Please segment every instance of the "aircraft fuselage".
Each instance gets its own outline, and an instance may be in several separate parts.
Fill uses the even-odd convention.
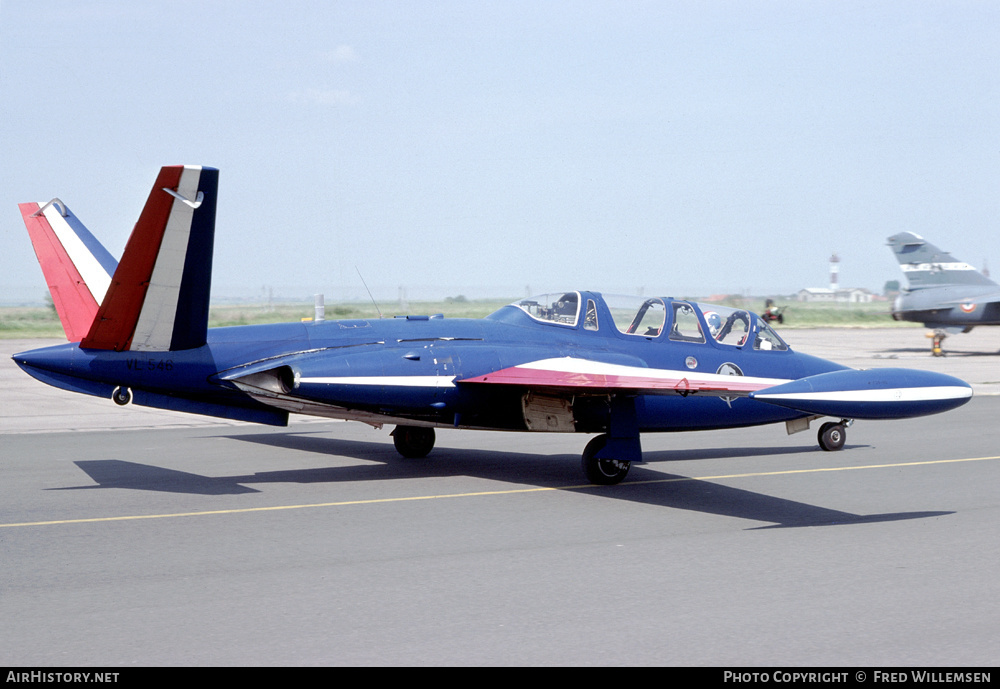
[[[977,297],[995,293],[996,287],[982,286],[952,285],[942,287],[915,289],[904,292],[897,296],[893,305],[892,316],[894,320],[916,322],[931,328],[946,328],[967,329],[979,325],[1000,325],[1000,302],[990,301],[983,303],[977,301]]]
[[[605,485],[623,480],[631,463],[642,459],[640,433],[740,427],[786,421],[789,433],[805,430],[813,418],[834,417],[819,428],[818,442],[825,451],[843,448],[846,428],[855,419],[905,418],[947,411],[967,402],[973,392],[967,383],[940,373],[902,369],[855,370],[793,351],[761,318],[740,307],[698,304],[668,297],[618,297],[583,291],[560,292],[521,299],[480,320],[417,316],[207,329],[218,180],[218,169],[198,165],[162,167],[118,264],[60,200],[19,205],[70,344],[15,354],[16,363],[37,379],[60,388],[146,406],[284,426],[292,412],[375,424],[394,423],[393,442],[402,456],[425,457],[434,445],[434,427],[596,433],[582,453],[583,472],[592,482]],[[912,278],[929,282],[953,266],[921,253],[922,245],[901,234],[897,249],[913,260]]]
[[[295,323],[210,329],[206,345],[191,350],[120,352],[82,349],[74,343],[18,354],[14,360],[33,376],[56,386],[109,398],[116,388],[130,388],[138,404],[212,414],[228,409],[228,417],[283,425],[288,411],[359,420],[374,424],[407,422],[422,425],[488,429],[599,432],[608,427],[608,396],[607,392],[563,394],[558,389],[527,396],[521,388],[498,385],[468,385],[459,381],[539,360],[584,358],[636,370],[655,369],[698,374],[723,372],[770,380],[771,385],[846,367],[790,350],[764,351],[720,345],[711,338],[701,343],[676,342],[663,335],[649,338],[623,334],[609,325],[596,331],[537,322],[515,307],[506,307],[486,320],[416,317]],[[635,406],[641,432],[705,429],[767,424],[806,416],[801,412],[734,396],[640,395]]]

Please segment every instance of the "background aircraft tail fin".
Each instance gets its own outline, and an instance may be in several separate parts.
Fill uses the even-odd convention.
[[[88,333],[80,343],[83,348],[115,350],[164,351],[196,348],[206,343],[218,178],[218,169],[195,166],[168,166],[161,169]]]
[[[948,253],[929,243],[918,235],[910,232],[902,232],[888,238],[887,243],[893,251],[907,279],[910,289],[916,289],[949,285],[996,285],[996,283],[976,270],[973,266],[955,259]]]
[[[32,203],[19,203],[19,208],[44,275],[56,310],[68,340],[77,343],[87,334],[102,302],[118,263],[61,200],[54,199],[46,204]]]

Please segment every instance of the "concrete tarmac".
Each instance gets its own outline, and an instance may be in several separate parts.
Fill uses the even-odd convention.
[[[900,667],[994,665],[1000,640],[996,542],[1000,461],[998,328],[948,339],[949,357],[934,360],[921,330],[783,331],[794,348],[858,367],[885,365],[943,370],[973,383],[977,397],[959,410],[915,420],[855,423],[841,452],[822,453],[812,432],[786,436],[783,426],[643,436],[645,459],[619,487],[585,486],[578,463],[586,436],[439,431],[437,449],[424,460],[399,459],[387,434],[360,424],[297,419],[285,430],[130,407],[49,388],[15,369],[8,355],[38,344],[2,340],[0,447],[0,663],[10,666],[275,665],[644,665]]]

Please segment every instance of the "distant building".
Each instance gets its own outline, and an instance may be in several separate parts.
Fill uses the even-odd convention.
[[[873,301],[877,298],[872,292],[863,288],[840,288],[839,283],[839,270],[840,258],[835,252],[829,259],[829,288],[804,288],[797,293],[797,299],[801,302],[861,303],[868,303]]]
[[[874,296],[869,290],[862,288],[847,288],[841,289],[819,288],[804,288],[797,293],[797,300],[803,302],[824,302],[847,303],[868,303],[874,301]]]
[[[806,288],[799,291],[797,297],[800,302],[834,302],[836,295],[834,289],[824,288]]]

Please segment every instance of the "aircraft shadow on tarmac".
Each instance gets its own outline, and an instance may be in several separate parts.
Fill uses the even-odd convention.
[[[438,447],[430,458],[419,460],[400,458],[390,445],[320,437],[307,433],[225,435],[236,440],[325,455],[363,460],[367,464],[319,468],[278,470],[239,476],[213,477],[121,460],[83,460],[75,462],[98,485],[61,488],[55,490],[115,488],[212,496],[245,494],[262,492],[243,484],[355,482],[462,475],[598,495],[655,506],[713,514],[771,523],[762,529],[881,522],[941,516],[954,512],[932,511],[859,515],[777,497],[685,476],[651,471],[635,465],[628,479],[620,485],[607,487],[586,485],[566,486],[567,478],[574,475],[580,460],[576,455],[537,455],[476,449],[472,450]],[[721,448],[646,452],[646,463],[685,460],[802,453],[811,449],[762,447],[758,448]]]

